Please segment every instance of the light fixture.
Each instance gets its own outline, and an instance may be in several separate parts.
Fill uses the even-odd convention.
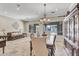
[[[54,9],[57,11],[58,11],[58,9]]]
[[[18,4],[17,5],[17,10],[20,10],[20,6],[22,5]]]
[[[47,20],[50,21],[50,19]]]
[[[5,15],[9,12],[5,11],[5,13],[4,11]]]
[[[47,19],[46,16],[46,4],[44,4],[44,17],[39,21],[43,24],[45,24],[51,20],[49,19]]]

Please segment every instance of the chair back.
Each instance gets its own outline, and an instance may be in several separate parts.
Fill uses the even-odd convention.
[[[55,44],[56,36],[57,35],[52,35],[48,37],[46,41],[46,44],[51,45]]]
[[[56,35],[54,35],[53,45],[54,44],[55,44],[56,39]]]

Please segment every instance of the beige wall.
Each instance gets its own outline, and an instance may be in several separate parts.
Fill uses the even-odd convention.
[[[23,30],[23,25],[21,21],[17,21],[14,19],[8,17],[2,16],[0,16],[0,31],[1,33],[4,29],[6,33],[7,32],[11,32],[21,30],[22,33],[24,29]],[[14,22],[17,22],[19,25],[18,29],[15,29],[12,25],[12,24],[16,23]],[[16,25],[17,24],[15,24],[15,25]]]
[[[9,31],[15,31],[15,30],[12,26],[13,21],[14,23],[14,19],[8,17],[2,16],[0,16],[0,31],[4,30],[8,32]]]
[[[19,26],[18,31],[23,32],[24,32],[24,25],[22,21],[21,20],[17,21],[17,22]]]

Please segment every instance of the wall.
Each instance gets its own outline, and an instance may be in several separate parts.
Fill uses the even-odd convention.
[[[15,30],[12,26],[12,25],[14,21],[14,19],[8,17],[2,16],[0,16],[0,31],[5,30],[7,32],[11,31],[15,31]]]
[[[24,26],[23,21],[19,20],[18,22],[17,20],[18,26],[19,24],[18,31],[20,31],[22,34],[24,31]]]
[[[16,21],[17,20],[15,19],[4,16],[0,16],[0,32],[4,31],[7,32],[12,32],[20,30],[23,31],[23,26],[21,21]],[[18,24],[19,25],[18,29],[15,29],[13,26],[14,23],[16,27],[17,25]],[[15,22],[16,22],[18,23],[16,24]]]

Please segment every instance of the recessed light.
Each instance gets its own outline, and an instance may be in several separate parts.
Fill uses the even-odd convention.
[[[5,11],[4,13],[7,14],[9,12]]]
[[[54,9],[57,11],[58,11],[58,9]]]
[[[17,11],[21,10],[19,9],[21,8],[17,7]]]
[[[55,13],[53,10],[51,13]]]

